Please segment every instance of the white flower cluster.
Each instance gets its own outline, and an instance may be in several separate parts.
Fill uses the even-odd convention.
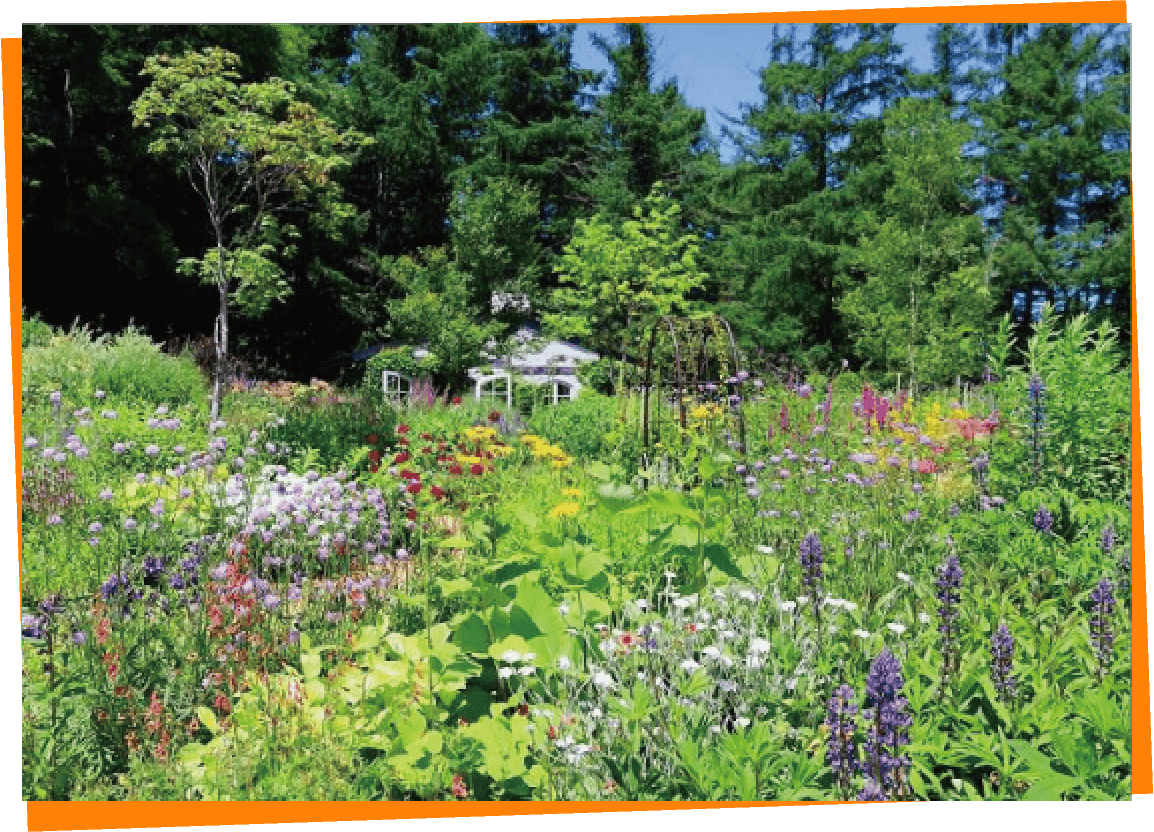
[[[535,658],[535,654],[530,652],[522,654],[515,650],[508,650],[503,653],[501,660],[506,665],[498,669],[498,674],[501,679],[507,679],[515,675],[531,676],[536,673],[537,668],[531,664]]]

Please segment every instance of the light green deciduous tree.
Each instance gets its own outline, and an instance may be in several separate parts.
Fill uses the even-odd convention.
[[[327,209],[336,209],[334,173],[345,161],[341,151],[353,143],[354,135],[340,133],[310,106],[295,100],[293,85],[276,78],[264,82],[240,83],[239,58],[226,50],[214,47],[176,57],[158,55],[148,59],[142,72],[153,80],[131,107],[135,125],[152,130],[151,153],[173,161],[187,172],[188,181],[204,202],[214,241],[201,258],[185,259],[184,267],[218,289],[219,307],[214,333],[216,353],[212,403],[212,418],[219,414],[223,369],[228,356],[228,314],[231,301],[248,314],[258,314],[290,290],[277,261],[277,254],[296,233],[295,228],[279,219],[290,208],[301,207],[310,196],[328,200]]]
[[[882,205],[867,218],[856,259],[866,278],[844,294],[840,307],[851,326],[858,354],[888,372],[900,372],[916,384],[946,381],[953,372],[978,373],[984,353],[981,339],[991,306],[983,254],[983,235],[980,219],[968,211],[963,185],[973,177],[960,151],[968,135],[967,125],[949,119],[940,103],[910,100],[902,102],[885,117],[885,162],[892,172],[892,185],[887,189]]]
[[[680,223],[680,207],[657,186],[630,220],[617,224],[600,212],[588,220],[579,221],[557,269],[562,287],[553,294],[557,313],[545,316],[546,325],[562,334],[586,339],[607,353],[620,346],[635,327],[663,314],[679,314],[690,310],[689,293],[703,284],[705,277],[698,264],[699,239],[684,231]]]

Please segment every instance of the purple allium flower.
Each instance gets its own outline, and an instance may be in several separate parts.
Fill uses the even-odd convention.
[[[105,488],[98,495],[101,500],[110,500],[114,498],[114,494],[109,488]]]
[[[1007,626],[1003,622],[990,640],[991,660],[991,673],[994,685],[1001,701],[1009,701],[1014,697],[1015,682],[1011,675],[1013,662],[1014,646],[1014,640]]]
[[[145,452],[148,456],[153,457],[159,454],[160,450],[159,446],[155,445],[150,445],[146,447]]]
[[[904,518],[905,522],[913,522],[921,518],[921,514],[919,510],[913,509],[905,514]]]
[[[73,633],[72,638],[73,644],[80,646],[86,643],[87,639],[86,633],[78,630]]]
[[[47,525],[51,526],[55,526],[60,525],[64,522],[61,516],[57,514],[53,514],[48,517],[46,521]]]
[[[142,485],[148,483],[148,478],[147,474],[143,473],[137,473],[135,476],[135,480],[137,483]]]
[[[24,447],[27,448],[33,448],[37,447],[39,443],[35,436],[30,436],[25,440]]]
[[[55,391],[50,394],[50,401],[54,404],[60,404],[62,400],[62,395],[60,391]]]
[[[276,610],[280,603],[280,599],[277,595],[270,593],[265,596],[263,600],[264,605],[268,610],[272,611]]]
[[[137,521],[131,518],[127,518],[124,522],[124,529],[128,531],[134,530],[138,527]]]
[[[101,416],[106,419],[112,420],[117,418],[117,412],[114,410],[105,410],[101,412]]]
[[[58,463],[64,463],[67,459],[67,455],[63,452],[58,452],[53,456],[53,460]]]
[[[101,400],[106,396],[105,391],[101,390],[96,390],[94,393],[94,397],[99,400]]]
[[[95,521],[89,524],[88,530],[93,534],[97,534],[103,530],[103,526],[99,521]]]

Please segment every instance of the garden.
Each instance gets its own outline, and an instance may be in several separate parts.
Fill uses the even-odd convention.
[[[519,409],[445,395],[391,404],[371,389],[292,384],[234,385],[210,412],[210,382],[187,355],[171,356],[134,329],[105,337],[25,321],[22,391],[23,796],[28,800],[1129,800],[1131,785],[1131,378],[1112,328],[1047,313],[1019,343],[1006,320],[990,340],[982,383],[915,390],[870,372],[717,364],[717,377],[670,391],[668,372],[651,405],[626,383],[612,397],[585,390],[576,401]],[[646,405],[666,415],[642,424]]]

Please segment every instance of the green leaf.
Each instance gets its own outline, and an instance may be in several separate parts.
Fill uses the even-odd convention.
[[[213,711],[208,708],[200,705],[196,710],[200,722],[204,725],[214,734],[220,734],[220,729],[219,724]]]
[[[471,542],[463,536],[458,535],[442,540],[436,544],[436,548],[443,549],[465,549],[471,547]]]
[[[729,577],[739,581],[747,580],[733,560],[727,547],[717,543],[711,543],[704,547],[705,558],[717,569]]]
[[[1022,800],[1056,801],[1061,799],[1063,794],[1077,786],[1079,781],[1075,778],[1057,773],[1053,773],[1035,782],[1027,792],[1022,796]]]

